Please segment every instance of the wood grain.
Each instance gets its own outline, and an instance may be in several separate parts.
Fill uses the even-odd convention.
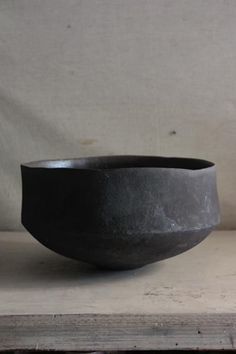
[[[201,244],[189,251],[171,259],[135,270],[120,272],[101,271],[88,265],[71,260],[58,255],[42,246],[27,233],[0,233],[0,315],[51,314],[82,314],[86,313],[101,314],[130,313],[139,314],[206,313],[236,313],[236,260],[235,256],[236,244],[236,232],[215,232]]]
[[[118,350],[168,350],[177,349],[188,350],[193,349],[203,350],[236,349],[235,345],[236,337],[236,314],[206,315],[183,315],[179,314],[165,315],[139,315],[127,314],[105,315],[86,314],[82,315],[57,315],[51,316],[47,315],[37,316],[32,315],[26,316],[4,316],[0,317],[0,350],[50,350],[77,350],[81,351]]]
[[[90,266],[61,257],[43,247],[27,233],[0,233],[0,351],[13,350],[62,350],[97,351],[136,350],[171,350],[175,349],[228,350],[236,349],[236,231],[215,232],[201,244],[190,251],[168,260],[141,269],[124,272],[108,272],[98,270]]]

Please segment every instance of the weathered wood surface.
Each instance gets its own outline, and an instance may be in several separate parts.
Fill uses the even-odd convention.
[[[105,315],[86,314],[82,315],[54,315],[5,316],[0,319],[0,350],[18,349],[41,350],[67,350],[92,351],[107,350],[111,351],[116,350],[156,350],[179,349],[186,350],[194,349],[198,350],[227,349],[236,349],[236,314],[206,315],[179,315],[141,315],[127,314]]]
[[[110,350],[201,349],[235,349],[236,342],[236,231],[214,233],[200,245],[182,255],[142,269],[123,272],[112,272],[100,271],[84,264],[61,257],[43,247],[27,233],[0,233],[0,350],[36,349],[67,350]]]

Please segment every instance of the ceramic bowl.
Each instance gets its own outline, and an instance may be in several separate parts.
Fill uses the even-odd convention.
[[[49,160],[26,163],[21,166],[23,186],[22,222],[25,227],[37,240],[50,249],[62,255],[110,269],[129,269],[139,267],[177,255],[193,247],[203,240],[219,222],[219,208],[216,184],[216,173],[214,164],[208,161],[190,158],[176,158],[149,156],[104,156],[62,160]]]

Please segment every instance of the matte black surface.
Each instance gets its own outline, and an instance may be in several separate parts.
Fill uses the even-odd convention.
[[[23,186],[22,223],[29,232],[45,246],[63,255],[100,266],[112,269],[126,269],[135,268],[179,254],[191,248],[203,240],[219,222],[219,209],[216,185],[216,176],[214,164],[205,160],[176,158],[169,158],[142,156],[110,156],[106,157],[94,157],[68,160],[40,161],[21,165]]]

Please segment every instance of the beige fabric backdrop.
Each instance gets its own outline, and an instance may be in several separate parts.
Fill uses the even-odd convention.
[[[20,227],[20,211],[21,189],[19,166],[20,162],[38,159],[104,154],[151,154],[201,157],[215,161],[218,169],[218,181],[222,210],[222,228],[236,228],[236,222],[236,57],[236,0],[35,0],[0,0],[0,229],[16,229]]]

